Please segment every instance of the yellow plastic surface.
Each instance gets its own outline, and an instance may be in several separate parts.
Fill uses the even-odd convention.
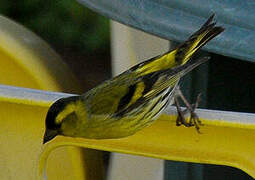
[[[87,148],[91,148],[96,149],[114,152],[118,152],[164,159],[190,162],[226,165],[238,168],[244,171],[255,178],[255,124],[242,124],[242,119],[238,122],[229,122],[222,119],[204,119],[200,112],[199,114],[204,125],[201,129],[202,134],[198,134],[194,128],[176,127],[175,122],[176,116],[164,114],[151,126],[130,137],[120,139],[104,140],[95,140],[78,138],[58,137],[45,146],[44,154],[42,156],[39,169],[39,178],[43,173],[43,167],[48,153],[55,148],[69,145]],[[250,115],[254,118],[255,118],[255,115]]]
[[[219,111],[197,110],[197,112],[204,125],[201,128],[201,135],[193,128],[177,127],[175,124],[176,116],[171,114],[175,111],[173,107],[168,107],[168,115],[164,114],[151,126],[146,128],[132,136],[126,138],[107,140],[96,140],[58,136],[45,145],[41,145],[44,131],[44,121],[48,108],[53,100],[57,98],[67,96],[67,94],[51,93],[43,91],[34,91],[18,88],[8,89],[9,94],[3,91],[7,88],[0,86],[0,101],[1,106],[0,111],[2,119],[0,122],[1,131],[4,136],[0,136],[0,143],[4,142],[7,144],[1,144],[0,155],[6,161],[1,161],[1,171],[17,178],[16,172],[21,177],[31,177],[41,179],[45,179],[45,168],[47,173],[47,178],[49,179],[49,170],[45,167],[47,158],[52,156],[58,150],[65,147],[79,147],[132,154],[164,159],[192,162],[228,165],[241,169],[255,178],[255,147],[254,143],[255,133],[255,114]],[[103,177],[102,171],[93,170],[100,165],[101,161],[93,156],[86,156],[85,161],[88,164],[90,169],[85,170],[83,174],[75,173],[82,171],[83,166],[78,166],[80,162],[78,158],[72,158],[72,163],[68,164],[63,164],[59,162],[51,170],[57,174],[59,166],[63,166],[64,170],[60,173],[67,178],[78,178],[87,177],[87,179],[99,179]],[[30,174],[20,172],[25,171],[27,167],[31,167],[29,170]],[[34,130],[29,133],[25,128]],[[70,169],[73,173],[67,173]],[[4,120],[9,118],[9,122]],[[23,133],[23,137],[18,135]],[[13,139],[9,143],[8,139]],[[12,98],[14,94],[18,95]],[[47,162],[50,163],[50,158]]]
[[[43,41],[34,34],[23,27],[4,17],[0,16],[0,84],[11,85],[46,90],[68,92],[81,92],[81,89],[76,79],[68,68],[61,60],[57,54]],[[46,107],[44,102],[42,102],[43,107],[37,107],[39,104],[28,105],[24,105],[26,100],[22,99],[13,104],[5,101],[6,97],[1,98],[0,106],[0,179],[35,179],[36,173],[34,173],[35,169],[38,165],[39,156],[42,151],[42,134],[44,130],[45,114],[49,105],[49,101]],[[97,166],[102,171],[102,161],[97,151],[90,151],[73,147],[68,148],[64,147],[55,151],[50,155],[47,167],[47,179],[84,179],[89,176],[86,173],[90,167]],[[100,171],[96,177],[103,177]],[[93,158],[100,158],[95,162]],[[86,163],[90,163],[88,167]]]

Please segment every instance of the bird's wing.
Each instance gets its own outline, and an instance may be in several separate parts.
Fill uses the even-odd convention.
[[[205,62],[210,59],[208,58],[210,57],[204,57],[197,60],[192,60],[185,64],[181,66],[178,66],[174,68],[160,71],[153,73],[154,76],[158,78],[157,79],[153,85],[150,89],[150,90],[145,93],[144,94],[144,98],[148,99],[152,98],[156,96],[167,88],[169,87],[173,88],[179,80],[179,79],[192,70],[196,67]],[[145,77],[149,76],[148,79],[150,79],[150,74],[142,78],[145,79]]]
[[[87,96],[87,100],[85,100],[89,105],[90,113],[95,114],[114,115],[122,114],[131,110],[151,100],[157,96],[166,89],[170,87],[170,90],[175,87],[176,84],[182,76],[196,67],[207,60],[209,58],[204,58],[197,61],[193,61],[184,65],[174,68],[155,72],[138,77],[134,77],[131,75],[125,77],[121,77],[122,79],[111,80],[104,83],[100,85],[96,88],[90,91],[90,92]]]
[[[116,81],[115,79],[112,79],[103,83],[95,88],[91,90],[83,97],[87,98],[84,100],[89,107],[88,109],[90,110],[90,114],[97,115],[103,115],[112,114],[122,108],[139,96],[139,88],[136,84],[136,81],[130,76],[129,78],[127,77],[122,76],[121,78]]]

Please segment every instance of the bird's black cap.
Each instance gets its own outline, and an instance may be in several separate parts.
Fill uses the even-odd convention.
[[[56,102],[53,103],[49,109],[47,114],[45,123],[46,127],[45,133],[44,135],[43,144],[51,140],[59,134],[61,125],[61,122],[56,123],[56,118],[60,112],[62,112],[66,106],[67,105],[71,102],[77,100],[77,98],[80,96],[72,96],[70,97],[58,99]]]

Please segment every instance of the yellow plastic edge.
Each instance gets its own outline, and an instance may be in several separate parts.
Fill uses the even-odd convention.
[[[126,138],[107,140],[96,140],[77,138],[72,138],[59,136],[54,140],[46,145],[44,150],[45,154],[43,154],[39,164],[39,180],[43,172],[42,168],[46,161],[47,153],[58,147],[65,146],[75,146],[95,149],[107,151],[124,153],[151,157],[169,160],[173,160],[189,162],[213,164],[230,166],[238,168],[244,171],[253,177],[255,177],[255,147],[254,142],[255,134],[254,125],[242,125],[229,122],[221,123],[223,120],[211,120],[200,118],[204,124],[201,128],[201,134],[197,133],[194,128],[178,127],[175,124],[176,115],[162,115],[153,125],[143,130],[132,136]]]

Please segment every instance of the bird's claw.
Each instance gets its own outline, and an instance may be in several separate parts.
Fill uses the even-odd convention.
[[[200,131],[200,126],[202,126],[203,125],[197,114],[195,113],[195,109],[197,108],[200,101],[201,93],[197,96],[196,103],[191,105],[187,103],[186,99],[183,101],[185,101],[184,104],[186,105],[186,109],[185,110],[181,110],[180,105],[176,97],[175,102],[177,110],[178,116],[176,121],[176,125],[179,126],[184,125],[186,127],[190,127],[195,126],[196,129],[198,133],[202,133]],[[185,115],[188,111],[190,113],[190,117],[189,120],[186,120]],[[181,98],[184,98],[184,96],[181,96]]]

